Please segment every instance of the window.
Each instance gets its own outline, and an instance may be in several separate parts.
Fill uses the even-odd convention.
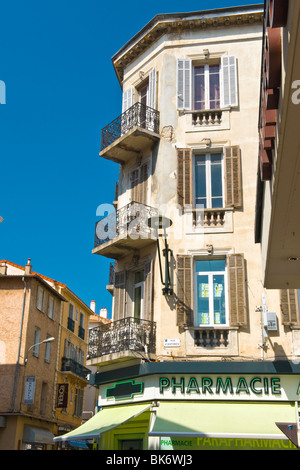
[[[74,412],[74,416],[81,416],[83,407],[83,390],[81,389],[76,388],[75,391],[75,395]]]
[[[237,74],[236,57],[233,55],[223,55],[219,64],[194,62],[190,59],[179,59],[177,63],[177,108],[180,110],[203,110],[224,108],[238,105],[237,80]]]
[[[39,356],[39,352],[40,334],[40,328],[36,327],[35,326],[34,338],[34,342],[33,355],[37,357]]]
[[[157,70],[155,66],[149,73],[148,77],[145,77],[143,81],[136,89],[132,87],[127,88],[124,92],[123,95],[122,111],[123,113],[133,105],[135,101],[139,102],[143,105],[145,105],[151,108],[156,109],[156,96],[157,74]]]
[[[116,321],[128,317],[134,317],[152,321],[153,279],[152,260],[149,259],[138,268],[138,270],[132,270],[115,272],[113,320]]]
[[[38,285],[37,292],[37,301],[36,306],[39,310],[43,312],[44,310],[45,293],[44,289],[43,289],[39,286]]]
[[[197,260],[195,263],[195,289],[196,299],[195,303],[196,307],[195,312],[195,326],[209,326],[224,325],[228,324],[227,293],[227,285],[225,260]]]
[[[242,254],[230,254],[226,258],[220,259],[204,259],[198,260],[189,255],[177,255],[177,322],[178,326],[185,328],[190,327],[206,326],[211,327],[221,325],[236,326],[247,325],[245,266],[244,258]]]
[[[143,306],[144,284],[144,271],[142,270],[134,273],[133,297],[133,314],[134,318],[139,319],[143,318]]]
[[[45,381],[44,383],[43,381],[41,391],[40,408],[40,414],[44,415],[46,411],[47,399],[48,389],[48,385]]]
[[[49,342],[45,344],[45,362],[50,363],[50,357],[51,343]]]
[[[130,197],[130,201],[139,203],[147,205],[149,197],[148,196],[148,186],[149,170],[149,166],[148,162],[144,162],[142,165],[129,171],[129,179]]]
[[[238,146],[229,146],[223,148],[223,152],[218,152],[217,149],[209,154],[201,154],[189,148],[177,150],[177,191],[178,203],[183,209],[185,205],[190,205],[203,204],[205,208],[242,208],[242,198],[240,150]]]
[[[54,319],[55,313],[55,299],[53,297],[49,296],[48,303],[48,310],[47,314],[49,318]]]
[[[194,171],[195,179],[194,202],[196,206],[200,205],[206,208],[223,208],[223,161],[222,154],[208,154],[206,155],[195,155]]]
[[[194,103],[193,110],[216,109],[220,109],[220,65],[202,65],[200,66],[195,66],[193,70],[194,76],[194,91],[193,95],[194,99],[193,103]]]

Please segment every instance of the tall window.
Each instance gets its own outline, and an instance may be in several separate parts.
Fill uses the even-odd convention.
[[[197,110],[212,109],[216,109],[220,108],[220,65],[202,65],[200,66],[195,66],[193,70],[194,70],[194,104],[193,109]]]
[[[39,344],[38,344],[40,341],[40,328],[36,327],[35,326],[34,339],[34,345],[35,345],[33,349],[33,355],[37,357],[39,356]]]
[[[55,299],[53,297],[49,296],[48,303],[48,310],[47,315],[48,313],[49,318],[54,319],[55,313]]]
[[[44,311],[45,293],[44,289],[43,289],[39,286],[38,285],[37,292],[37,299],[36,306],[40,311]]]
[[[143,318],[143,307],[144,285],[144,270],[143,270],[134,273],[133,299],[133,314],[134,318],[139,319]]]
[[[220,208],[224,206],[223,197],[223,161],[222,154],[209,154],[205,155],[195,155],[195,205],[201,205],[205,208]]]
[[[228,324],[228,316],[226,304],[227,302],[226,296],[227,286],[225,260],[219,259],[221,260],[199,260],[195,262],[195,275],[196,299],[195,326],[209,326],[224,325]]]

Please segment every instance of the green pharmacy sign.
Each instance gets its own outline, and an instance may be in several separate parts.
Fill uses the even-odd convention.
[[[134,395],[143,393],[143,383],[136,383],[132,380],[128,381],[120,382],[111,387],[110,387],[105,390],[105,394],[106,398],[114,398],[118,400],[133,398]]]

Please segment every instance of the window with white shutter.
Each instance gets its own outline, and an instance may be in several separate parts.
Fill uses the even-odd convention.
[[[40,311],[44,312],[45,297],[45,293],[44,289],[39,286],[38,285],[37,292],[37,299],[36,306]]]
[[[122,111],[123,113],[133,105],[133,88],[129,88],[123,92],[123,96]]]
[[[178,59],[177,64],[177,110],[208,110],[238,106],[237,62],[235,55],[225,55],[221,57],[220,63],[208,63],[190,60],[192,59]]]

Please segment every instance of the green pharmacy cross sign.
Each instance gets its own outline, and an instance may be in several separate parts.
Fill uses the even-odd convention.
[[[119,382],[112,387],[108,388],[105,390],[105,394],[106,398],[114,398],[117,400],[132,398],[134,395],[143,393],[143,383],[136,383],[135,384],[133,380],[129,381]]]

